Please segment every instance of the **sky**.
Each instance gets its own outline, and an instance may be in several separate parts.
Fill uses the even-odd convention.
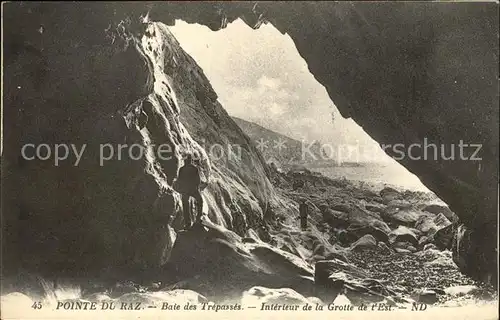
[[[255,123],[298,140],[311,142],[317,140],[324,144],[339,146],[350,146],[367,155],[361,158],[382,162],[393,161],[383,152],[375,141],[364,132],[362,128],[351,119],[346,119],[342,117],[330,99],[325,89],[308,70],[306,62],[299,54],[290,36],[282,34],[270,24],[261,26],[258,30],[253,30],[240,20],[236,20],[225,29],[215,32],[204,26],[196,24],[189,24],[177,19],[175,26],[169,28],[181,45],[199,64],[219,97],[219,101],[229,114]],[[357,159],[346,159],[346,161],[354,161]]]

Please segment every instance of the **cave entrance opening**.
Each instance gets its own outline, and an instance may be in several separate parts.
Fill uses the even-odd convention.
[[[442,250],[452,249],[451,226],[457,226],[458,218],[439,197],[428,189],[417,177],[384,151],[383,147],[352,119],[343,117],[328,94],[324,86],[318,82],[309,70],[306,62],[300,55],[292,39],[287,35],[282,34],[269,23],[255,30],[249,27],[241,20],[237,20],[220,31],[212,31],[207,27],[177,20],[171,31],[185,51],[199,64],[217,94],[219,101],[233,119],[255,144],[266,162],[277,164],[290,176],[289,185],[276,183],[288,199],[298,203],[313,199],[310,224],[305,228],[289,217],[284,217],[278,233],[285,229],[300,232],[320,232],[323,239],[333,247],[350,248],[367,245],[372,240],[363,238],[369,235],[377,246],[380,242],[387,243],[396,252],[415,252],[427,250],[426,244]],[[309,174],[319,173],[341,183],[336,185],[336,189],[320,188],[314,179],[301,184],[295,184],[297,170]],[[310,259],[325,253],[309,248],[302,254]],[[342,212],[346,213],[349,221],[341,225],[336,225],[338,216],[342,216]],[[325,217],[331,213],[338,214],[334,223],[327,222]],[[366,233],[367,225],[378,230]],[[445,257],[452,264],[450,254]],[[407,153],[403,150],[403,156],[412,156]]]
[[[261,151],[268,162],[284,160],[288,157],[300,158],[310,168],[332,178],[344,178],[366,184],[378,190],[388,186],[403,190],[421,192],[431,195],[437,204],[446,205],[443,201],[433,194],[417,177],[383,151],[387,146],[381,145],[371,137],[353,120],[342,116],[323,87],[309,71],[305,61],[298,52],[292,39],[287,35],[283,35],[271,24],[266,24],[255,30],[239,19],[220,31],[213,31],[203,25],[189,24],[179,19],[170,29],[185,51],[189,53],[202,68],[217,93],[222,106],[234,117],[239,125],[243,124],[248,128],[243,128]],[[295,146],[296,156],[292,155],[286,144],[293,140],[301,143],[299,148]]]

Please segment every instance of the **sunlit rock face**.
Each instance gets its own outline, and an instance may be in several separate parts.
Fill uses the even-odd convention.
[[[199,161],[203,181],[209,185],[203,192],[205,203],[204,211],[212,221],[243,235],[249,227],[262,232],[263,213],[282,208],[267,177],[265,164],[250,142],[217,101],[217,95],[195,61],[184,52],[165,25],[149,21],[142,10],[129,18],[116,12],[112,6],[26,4],[6,6],[8,31],[5,35],[5,80],[4,95],[5,135],[2,165],[5,267],[15,270],[20,264],[25,269],[43,273],[96,274],[108,271],[114,276],[141,270],[161,267],[168,260],[178,229],[184,227],[180,197],[172,186],[186,153],[194,154]],[[46,160],[24,160],[19,151],[28,143],[36,145],[72,144],[79,151],[85,146],[80,161],[73,155],[55,165],[53,157]],[[168,151],[160,155],[159,146]]]
[[[156,87],[155,63],[143,47],[142,28],[131,31],[134,39],[127,49],[123,49],[120,35],[114,43],[104,30],[113,30],[128,16],[134,26],[148,11],[150,20],[173,24],[175,19],[206,25],[216,31],[239,17],[252,27],[257,27],[266,19],[282,32],[290,36],[315,77],[326,89],[343,116],[352,117],[374,139],[385,145],[403,144],[406,151],[412,143],[418,143],[400,162],[449,205],[469,230],[459,243],[463,270],[475,278],[496,274],[496,251],[498,160],[498,57],[497,46],[498,14],[495,3],[449,5],[445,3],[316,3],[244,2],[134,3],[124,4],[8,4],[4,20],[11,26],[5,36],[5,79],[13,79],[5,85],[5,117],[11,128],[6,127],[3,160],[3,168],[9,168],[3,186],[18,185],[4,190],[5,199],[21,199],[24,195],[32,195],[21,202],[29,208],[18,208],[19,201],[4,200],[12,211],[6,220],[12,226],[26,222],[29,227],[10,227],[6,237],[17,236],[31,248],[39,244],[33,225],[43,230],[67,230],[66,241],[56,241],[49,233],[42,242],[46,251],[51,245],[80,264],[82,255],[89,258],[87,265],[93,265],[95,257],[87,252],[100,252],[103,258],[115,259],[117,247],[129,248],[122,240],[136,238],[126,236],[101,239],[108,229],[118,230],[123,223],[131,223],[124,234],[137,231],[136,222],[121,217],[124,210],[132,217],[148,217],[137,212],[155,212],[146,208],[157,199],[158,183],[155,174],[143,174],[144,164],[110,161],[105,169],[83,173],[81,166],[55,170],[43,163],[18,164],[16,159],[21,144],[33,141],[59,141],[63,136],[72,141],[120,142],[130,135],[142,141],[145,132],[128,128],[115,112],[146,98],[156,109],[167,104]],[[187,148],[198,148],[193,141],[205,132],[184,119],[194,118],[199,109],[181,108],[180,121],[175,119],[178,112],[175,107],[162,113],[174,117],[167,122],[181,123],[188,132],[179,143]],[[250,181],[234,179],[257,199],[268,190],[260,168]],[[204,98],[198,101],[213,119],[214,93],[197,88]],[[216,166],[209,175],[231,177],[232,166]],[[166,192],[165,207],[178,207],[177,195]],[[451,154],[450,148],[455,147],[455,160],[444,160],[440,153],[443,144],[446,158]],[[170,185],[168,171],[179,165],[174,162],[166,164],[166,185]],[[475,146],[457,149],[461,139],[464,144],[483,145],[477,154]],[[437,145],[437,159],[432,155],[433,147],[425,152],[424,143]],[[174,80],[168,86],[185,88],[191,85]],[[29,261],[36,249],[30,249],[25,256]],[[80,251],[69,250],[73,243],[79,244]],[[86,230],[96,230],[96,236],[88,237]],[[123,188],[131,183],[136,183],[134,189]],[[23,219],[18,220],[19,212],[23,212]],[[389,154],[401,157],[387,148]],[[208,131],[209,137],[218,131]],[[83,195],[75,200],[73,194]],[[60,201],[52,201],[55,194]]]

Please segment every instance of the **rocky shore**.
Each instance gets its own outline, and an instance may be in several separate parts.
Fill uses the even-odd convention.
[[[308,231],[304,232],[300,231],[297,219],[299,209],[290,216],[278,216],[271,242],[283,250],[297,254],[318,268],[318,262],[332,259],[344,261],[351,267],[363,271],[363,276],[357,278],[372,279],[396,294],[390,297],[395,301],[419,301],[431,304],[451,304],[466,300],[489,299],[496,296],[492,287],[473,280],[462,274],[453,259],[452,250],[456,249],[454,234],[456,228],[460,228],[460,220],[434,193],[398,189],[391,187],[378,188],[369,184],[350,181],[343,179],[330,179],[307,169],[284,172],[274,167],[273,174],[273,183],[282,194],[298,203],[302,199],[308,200],[311,212]],[[347,297],[351,296],[351,302],[356,301],[361,303],[364,299],[359,299],[359,290],[347,290]],[[343,280],[354,275],[348,273],[336,276]]]

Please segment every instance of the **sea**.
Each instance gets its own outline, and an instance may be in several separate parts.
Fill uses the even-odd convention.
[[[378,189],[380,189],[386,186],[391,186],[399,189],[426,192],[431,192],[419,179],[418,177],[410,172],[404,167],[397,163],[365,163],[354,166],[349,165],[343,166],[315,167],[309,169],[319,172],[328,177],[333,178],[344,178],[348,180],[363,182],[371,185]]]

